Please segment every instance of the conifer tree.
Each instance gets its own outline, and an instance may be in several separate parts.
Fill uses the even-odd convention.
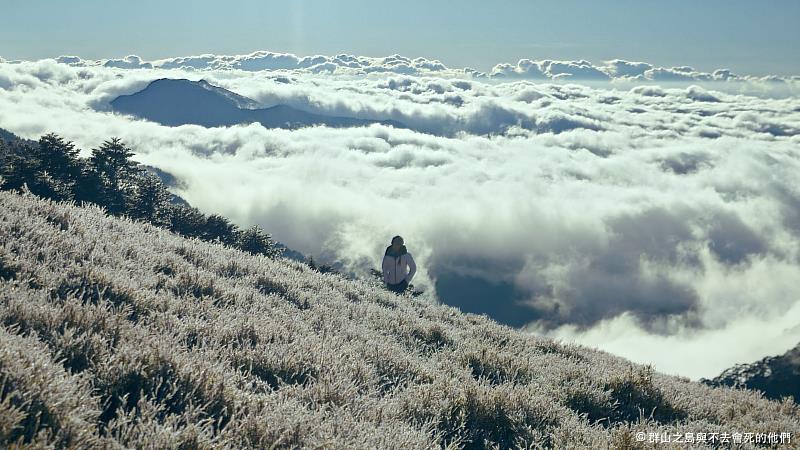
[[[38,147],[36,152],[36,156],[39,161],[39,170],[48,172],[51,177],[66,183],[74,184],[80,174],[79,151],[72,142],[66,141],[55,133],[50,133],[41,137],[38,142]]]
[[[238,227],[230,222],[227,218],[218,214],[213,214],[208,216],[204,227],[203,239],[208,240],[215,240],[227,245],[234,245],[237,240]]]
[[[36,145],[30,147],[31,152],[28,161],[28,170],[34,171],[29,176],[29,187],[34,194],[57,200],[70,200],[74,199],[76,185],[81,172],[80,170],[81,164],[78,157],[79,151],[72,142],[66,141],[54,133],[50,133],[41,137]]]
[[[206,217],[197,208],[180,205],[171,204],[167,206],[169,218],[169,226],[170,230],[184,236],[201,238],[205,237],[205,228],[207,221]]]
[[[39,162],[35,155],[36,151],[30,144],[19,141],[5,142],[0,161],[0,174],[5,179],[1,189],[20,189],[25,184],[32,185],[39,165]]]
[[[158,226],[166,225],[169,221],[167,209],[167,204],[169,201],[169,193],[158,177],[148,172],[144,171],[133,180],[133,191],[131,194],[128,207],[128,212],[131,217],[144,220]]]
[[[256,254],[262,254],[272,256],[275,254],[275,246],[269,234],[265,233],[263,229],[258,225],[254,225],[239,233],[237,245],[240,249]]]
[[[101,203],[113,214],[120,214],[125,211],[126,197],[131,189],[134,175],[138,172],[138,163],[129,159],[134,154],[118,137],[106,141],[98,148],[93,150],[90,160],[91,167],[97,174],[101,181]]]
[[[81,166],[81,171],[75,187],[75,201],[79,203],[86,202],[103,205],[104,182],[101,176],[94,168],[90,162],[83,160]]]

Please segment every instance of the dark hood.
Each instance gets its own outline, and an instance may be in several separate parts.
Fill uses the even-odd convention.
[[[385,252],[385,255],[396,257],[407,253],[406,245],[402,245],[399,253],[395,254],[392,250],[392,245],[388,246]]]

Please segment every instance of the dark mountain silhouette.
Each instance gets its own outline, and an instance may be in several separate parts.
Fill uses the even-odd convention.
[[[12,133],[9,132],[3,129],[0,129],[0,139],[7,141],[12,141],[18,139],[18,137]]]
[[[182,79],[160,79],[152,82],[143,90],[133,94],[120,96],[111,101],[112,110],[169,126],[193,124],[211,127],[257,122],[268,128],[278,128],[293,129],[317,125],[325,125],[331,127],[352,127],[365,126],[375,123],[380,123],[398,128],[405,128],[401,123],[389,120],[382,121],[322,115],[304,111],[285,105],[279,105],[268,108],[260,109],[255,101],[219,87],[214,86],[203,80],[193,81]]]
[[[712,386],[729,386],[745,388],[761,391],[768,398],[777,400],[784,396],[793,396],[795,402],[800,403],[800,344],[782,355],[766,357],[753,363],[736,365],[723,371],[720,375],[712,379],[700,379],[702,383]]]
[[[22,138],[4,129],[0,128],[0,140],[2,140],[10,143],[16,141],[20,141],[27,144],[34,144],[37,142],[32,140]]]

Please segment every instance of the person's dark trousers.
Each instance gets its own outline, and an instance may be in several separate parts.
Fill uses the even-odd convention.
[[[386,286],[388,290],[398,293],[404,293],[408,286],[408,284],[406,280],[402,280],[400,283],[396,284],[391,284],[387,283]]]

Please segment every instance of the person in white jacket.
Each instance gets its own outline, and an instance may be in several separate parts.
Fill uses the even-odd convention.
[[[382,263],[383,279],[388,289],[397,293],[403,293],[407,289],[409,284],[416,273],[416,265],[412,256],[407,250],[402,237],[396,236],[392,238],[391,245],[386,249]]]

